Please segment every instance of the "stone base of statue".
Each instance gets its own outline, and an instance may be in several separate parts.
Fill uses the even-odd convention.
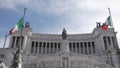
[[[69,52],[69,43],[66,39],[62,41],[61,48],[61,52],[65,52],[63,53]]]
[[[23,52],[19,49],[16,49],[18,50],[14,53],[13,54],[13,61],[11,67],[12,68],[22,68],[22,57],[21,52]]]

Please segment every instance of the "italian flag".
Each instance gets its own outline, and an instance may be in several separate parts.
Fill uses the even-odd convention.
[[[15,26],[15,27],[13,28],[9,31],[9,35],[13,34],[14,32],[20,30],[22,27],[22,19],[24,18],[21,18]]]
[[[108,17],[105,22],[104,24],[103,22],[102,29],[103,30],[107,30],[108,28],[108,26],[112,26],[111,16],[108,16]]]

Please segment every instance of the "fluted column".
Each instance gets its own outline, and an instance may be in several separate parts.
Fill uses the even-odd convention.
[[[14,48],[15,38],[13,35],[11,38],[10,36],[10,41],[9,48]]]
[[[77,54],[77,43],[75,43],[75,51]]]
[[[85,54],[85,46],[83,41],[83,54]]]
[[[112,37],[110,37],[111,45],[112,48],[114,48],[113,45]]]
[[[40,52],[39,51],[40,47],[40,43],[38,41],[38,49],[37,53],[39,54]]]
[[[41,42],[41,54],[43,54],[43,42]]]
[[[44,47],[45,45],[45,50],[44,48],[45,51],[45,55],[47,52],[47,44],[46,41]]]
[[[71,52],[73,52],[73,43],[71,43]]]
[[[58,52],[58,42],[56,45],[56,52]]]
[[[47,52],[52,53],[50,52],[51,48],[51,44],[49,42],[49,51]]]
[[[92,42],[90,42],[91,52],[92,55],[93,53],[93,49]]]
[[[88,41],[86,44],[87,50],[87,54],[89,54],[89,50]]]

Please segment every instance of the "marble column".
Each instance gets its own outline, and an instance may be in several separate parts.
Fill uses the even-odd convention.
[[[113,45],[112,37],[110,37],[111,45],[112,48],[114,48]]]
[[[46,42],[44,42],[44,43],[44,53],[45,55],[47,51],[46,47],[47,49]]]
[[[79,42],[79,53],[81,53],[81,46]]]
[[[71,52],[73,52],[73,43],[71,43]]]
[[[85,46],[84,43],[86,42],[83,42],[83,54],[85,54]]]
[[[75,43],[75,53],[77,53],[77,43]]]
[[[36,42],[34,42],[34,49],[33,53],[35,53],[36,47]]]
[[[49,49],[48,53],[52,53],[49,51],[51,50],[51,46],[49,42]]]
[[[13,35],[11,38],[10,36],[10,41],[9,48],[14,48],[15,38]]]
[[[40,43],[38,41],[38,49],[37,53],[39,54],[40,52],[39,51],[40,47]]]
[[[58,52],[58,42],[56,45],[56,52]]]
[[[41,42],[41,54],[43,54],[43,42]]]
[[[87,54],[89,54],[89,50],[88,41],[86,44],[87,50]]]
[[[92,42],[90,42],[91,52],[92,55],[93,53],[93,49]]]

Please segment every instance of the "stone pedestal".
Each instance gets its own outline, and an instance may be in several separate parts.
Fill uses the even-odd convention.
[[[69,52],[69,42],[67,40],[63,40],[62,43],[61,48],[61,52]]]

